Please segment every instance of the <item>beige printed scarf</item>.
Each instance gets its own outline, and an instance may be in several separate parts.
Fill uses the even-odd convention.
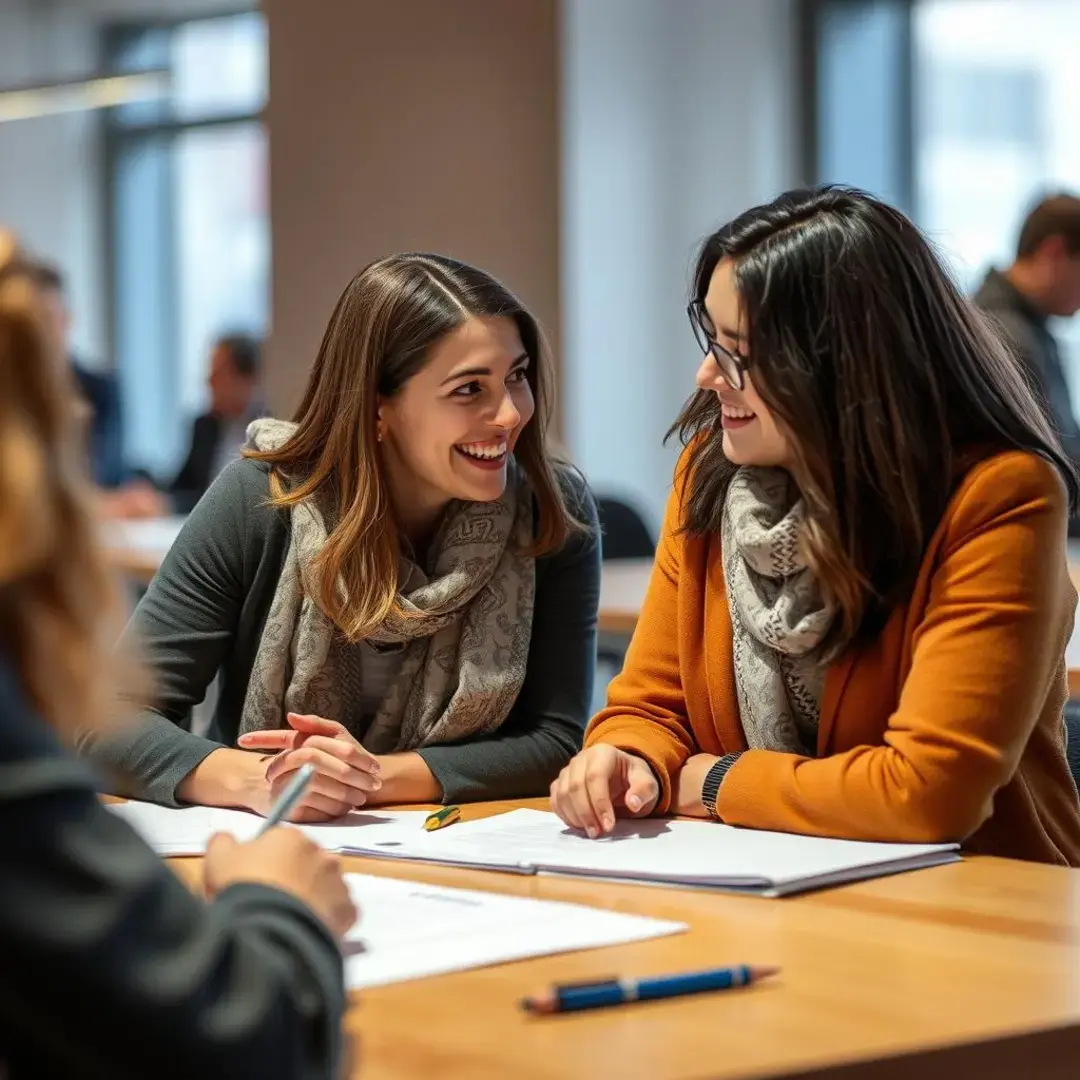
[[[452,502],[433,542],[425,570],[404,560],[398,574],[407,591],[399,594],[401,614],[392,614],[368,641],[375,646],[404,647],[402,667],[362,742],[371,753],[385,753],[450,742],[496,730],[506,719],[524,681],[531,634],[535,587],[535,560],[524,553],[534,537],[532,488],[521,470],[511,462],[510,482],[502,498],[491,503]],[[328,529],[323,509],[310,500],[290,509],[290,544],[255,659],[242,712],[240,733],[284,727],[286,712],[311,713],[335,720],[343,715],[335,645],[340,633],[310,598],[304,583],[308,569],[326,541]],[[262,451],[285,444],[297,426],[280,420],[258,420],[248,427],[248,440]]]
[[[741,723],[749,747],[814,755],[825,668],[820,647],[833,623],[837,608],[823,600],[818,584],[800,549],[805,518],[805,506],[786,470],[743,467],[733,477],[726,496],[722,532],[723,567],[733,631],[733,660]]]

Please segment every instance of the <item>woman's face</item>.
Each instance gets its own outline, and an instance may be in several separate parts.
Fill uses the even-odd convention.
[[[723,447],[726,457],[735,464],[774,467],[789,467],[792,456],[789,441],[755,389],[750,371],[743,370],[743,389],[735,389],[726,381],[711,350],[706,351],[696,377],[696,384],[702,390],[715,392],[722,407]],[[735,284],[734,267],[730,260],[724,259],[714,270],[704,302],[704,330],[729,353],[752,360],[746,355],[747,342],[741,302]]]
[[[410,512],[438,511],[453,499],[483,502],[498,499],[506,488],[508,457],[536,408],[526,373],[529,363],[515,322],[510,317],[472,317],[436,344],[426,365],[406,382],[397,394],[380,402],[379,425],[384,459],[396,504],[408,506]]]

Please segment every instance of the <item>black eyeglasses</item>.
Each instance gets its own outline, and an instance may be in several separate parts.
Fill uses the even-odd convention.
[[[744,388],[744,373],[749,369],[750,363],[749,358],[729,350],[717,341],[715,329],[701,300],[694,300],[688,305],[687,312],[695,339],[702,352],[712,354],[724,379],[733,389],[740,390]]]

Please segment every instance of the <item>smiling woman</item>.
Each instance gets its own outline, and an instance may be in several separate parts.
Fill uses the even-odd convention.
[[[593,500],[579,475],[551,455],[545,438],[551,377],[536,321],[504,287],[482,271],[440,256],[408,254],[373,262],[351,281],[332,315],[295,421],[261,420],[251,425],[245,459],[226,470],[195,510],[133,617],[132,630],[156,674],[159,691],[136,728],[97,744],[91,751],[153,800],[266,809],[297,767],[311,762],[318,772],[297,812],[303,820],[326,819],[363,804],[524,796],[540,793],[580,745],[591,691],[599,585],[599,545]],[[198,738],[181,726],[186,713],[202,696],[220,666],[224,675],[211,739]]]
[[[901,213],[858,190],[795,191],[748,211],[703,241],[694,277],[690,319],[704,355],[693,396],[674,426],[685,444],[650,585],[626,665],[586,736],[587,747],[552,785],[553,808],[569,823],[594,835],[612,830],[616,815],[674,811],[774,831],[893,842],[960,841],[969,851],[1080,866],[1080,802],[1066,762],[1062,711],[1067,693],[1064,653],[1077,603],[1066,564],[1065,519],[1080,494],[1078,479],[1015,361],[980,314],[961,296],[925,238]]]

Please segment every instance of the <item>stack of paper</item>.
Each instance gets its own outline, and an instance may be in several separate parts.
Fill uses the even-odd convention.
[[[958,844],[923,845],[857,842],[736,828],[718,823],[649,819],[618,822],[612,835],[593,841],[564,825],[554,814],[521,808],[503,815],[453,826],[433,834],[417,833],[410,837],[369,835],[363,848],[350,849],[361,853],[523,873],[547,873],[732,890],[779,897],[810,889],[956,861]]]
[[[567,827],[552,813],[522,809],[481,820],[461,823],[430,833],[423,831],[424,811],[356,811],[333,823],[297,826],[329,851],[529,874],[547,873],[741,891],[774,897],[958,860],[957,844],[922,845],[857,842],[736,828],[717,823],[650,819],[618,822],[612,835],[594,841]],[[109,807],[127,820],[160,855],[201,855],[214,832],[226,831],[243,840],[255,835],[263,819],[247,812],[206,807],[174,809],[132,801]]]
[[[127,821],[154,851],[163,856],[203,855],[211,837],[218,832],[229,833],[241,841],[253,838],[265,819],[247,811],[201,806],[171,808],[139,801],[108,804],[110,810]],[[300,829],[327,850],[338,852],[364,849],[365,845],[374,846],[377,840],[390,841],[398,839],[406,842],[424,835],[423,823],[428,814],[422,811],[355,811],[337,820],[323,824],[291,826]]]
[[[543,955],[640,941],[686,931],[686,924],[600,910],[577,905],[420,884],[404,880],[350,874],[345,876],[362,918],[347,937],[345,973],[348,988],[357,989]]]

